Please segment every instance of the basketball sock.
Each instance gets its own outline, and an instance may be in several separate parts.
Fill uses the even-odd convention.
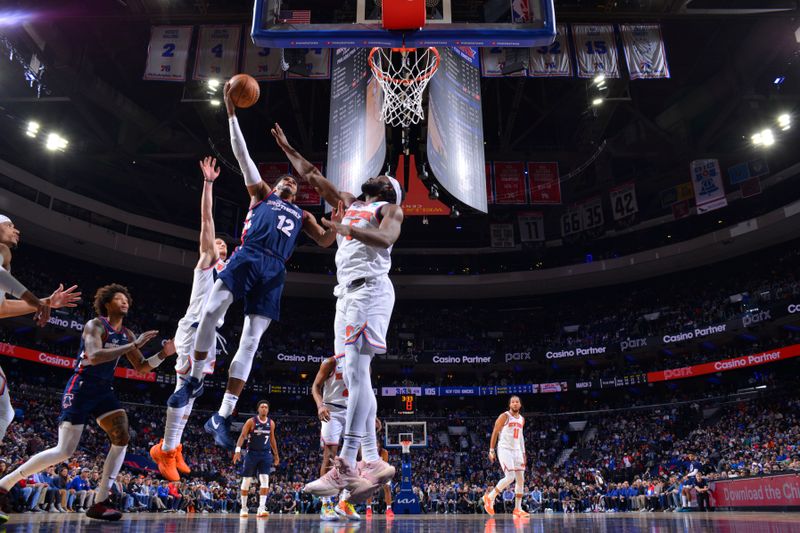
[[[189,402],[183,409],[183,415],[178,421],[175,439],[175,448],[182,442],[182,436],[191,414],[193,406],[195,399],[193,398],[189,400]]]
[[[349,499],[350,495],[350,491],[346,489],[343,489],[340,496],[340,502],[342,501],[346,501]]]
[[[114,482],[124,461],[127,445],[121,446],[112,444],[110,448],[104,463],[102,476],[97,488],[96,502],[100,502],[105,501],[108,497],[111,486]]]
[[[230,393],[226,392],[223,397],[220,407],[218,411],[219,416],[224,418],[228,418],[233,412],[235,408],[238,401],[238,396]]]
[[[369,409],[366,424],[366,433],[362,441],[362,456],[365,462],[372,462],[380,460],[380,456],[378,452],[376,425],[375,421],[377,409],[377,401],[373,393],[368,395],[369,403]],[[368,385],[370,392],[372,389],[371,379]]]
[[[248,503],[248,496],[246,495],[242,495],[240,496],[241,506],[242,510],[247,510],[248,508],[247,501]]]
[[[205,359],[201,360],[195,359],[194,355],[190,356],[191,362],[191,367],[188,376],[194,378],[198,380],[202,380],[204,376]]]
[[[515,509],[518,510],[522,510],[521,505],[522,499],[522,495],[520,494],[516,494],[515,497]]]
[[[164,436],[161,449],[164,451],[169,451],[175,449],[179,443],[181,430],[180,424],[183,418],[186,407],[176,408],[168,407],[167,412],[165,425]]]
[[[345,372],[348,384],[348,404],[346,418],[344,441],[340,457],[346,460],[351,466],[355,464],[358,450],[362,443],[366,433],[365,429],[374,398],[374,394],[371,387],[370,371],[371,355],[360,353],[360,346],[364,342],[363,335],[352,343],[345,345]],[[374,435],[375,430],[373,418],[373,425],[368,431]]]
[[[259,497],[259,508],[261,509],[265,509],[266,504],[267,496],[266,494],[260,494]]]

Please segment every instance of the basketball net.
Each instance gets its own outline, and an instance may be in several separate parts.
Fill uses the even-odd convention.
[[[440,57],[435,47],[425,48],[373,48],[367,59],[374,76],[381,86],[383,93],[383,100],[380,117],[381,121],[392,126],[408,127],[417,123],[425,117],[422,105],[423,93],[440,63]]]
[[[402,453],[405,454],[409,454],[410,452],[410,448],[412,444],[412,441],[408,440],[403,440],[401,441]]]

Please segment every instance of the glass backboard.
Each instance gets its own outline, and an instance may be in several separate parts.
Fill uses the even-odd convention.
[[[495,47],[530,47],[552,44],[556,34],[553,0],[477,0],[466,2],[451,0],[427,0],[427,24],[422,29],[408,32],[390,32],[383,29],[381,24],[382,2],[392,0],[352,0],[343,2],[332,0],[255,0],[252,37],[257,46],[277,48],[397,47],[404,43],[409,47],[452,46]]]

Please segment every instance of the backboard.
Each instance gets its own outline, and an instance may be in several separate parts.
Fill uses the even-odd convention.
[[[493,47],[530,47],[552,44],[556,34],[553,0],[472,0],[468,2],[453,0],[426,0],[427,20],[425,27],[419,30],[406,32],[391,32],[383,29],[381,24],[382,2],[391,0],[352,0],[345,2],[334,0],[256,0],[251,35],[257,46],[272,48],[398,47],[404,45],[410,47],[452,46]]]
[[[423,421],[399,421],[386,421],[384,425],[385,432],[384,447],[388,449],[401,448],[401,441],[408,440],[412,441],[411,448],[422,448],[427,447],[427,423]]]

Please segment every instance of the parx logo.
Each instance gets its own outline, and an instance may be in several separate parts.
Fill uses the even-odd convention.
[[[744,327],[748,327],[754,324],[759,323],[763,321],[771,320],[771,311],[767,310],[763,310],[756,313],[747,314],[743,316],[743,323]]]
[[[532,357],[530,352],[516,352],[512,353],[505,353],[505,362],[518,361],[531,361]]]

